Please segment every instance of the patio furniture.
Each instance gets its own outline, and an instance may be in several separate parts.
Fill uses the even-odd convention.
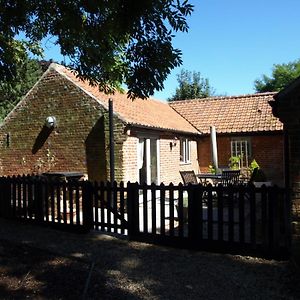
[[[189,183],[192,184],[198,184],[197,176],[196,175],[194,171],[192,170],[190,171],[180,171],[180,174],[182,178],[184,185],[188,185]]]
[[[221,182],[223,186],[228,186],[230,184],[235,185],[233,184],[238,184],[240,180],[240,170],[223,170],[221,176]]]
[[[221,174],[203,173],[199,173],[201,174],[197,174],[197,178],[199,179],[201,184],[206,185],[210,183],[213,183],[211,184],[215,185],[221,182],[222,177]]]

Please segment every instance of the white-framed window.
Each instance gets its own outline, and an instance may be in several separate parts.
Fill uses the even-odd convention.
[[[250,163],[251,155],[251,146],[250,139],[244,138],[238,138],[231,140],[231,156],[239,156],[240,158],[240,168],[248,168]]]
[[[190,140],[186,139],[180,139],[180,162],[183,163],[189,163],[191,161],[190,156]]]

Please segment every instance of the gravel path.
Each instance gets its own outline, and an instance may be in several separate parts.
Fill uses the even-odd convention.
[[[37,288],[35,296],[40,299],[81,299],[84,293],[88,299],[221,299],[300,299],[299,277],[288,262],[281,262],[250,257],[246,257],[199,252],[155,246],[142,243],[132,242],[107,235],[92,232],[88,234],[74,234],[0,219],[0,250],[1,266],[7,264],[7,268],[2,270],[1,276],[13,276],[13,272],[9,273],[9,266],[13,267],[12,259],[23,255],[23,270],[21,282],[29,278],[37,280],[41,288]],[[0,292],[16,289],[15,285],[7,286],[2,283],[0,287]],[[7,253],[9,249],[15,247],[15,252]],[[14,299],[18,298],[20,294],[11,294],[17,296],[8,298]],[[55,287],[50,294],[48,287]],[[19,249],[20,255],[12,255]],[[26,296],[26,288],[21,296]],[[42,276],[46,273],[53,274],[48,276]],[[53,269],[53,264],[58,267]]]

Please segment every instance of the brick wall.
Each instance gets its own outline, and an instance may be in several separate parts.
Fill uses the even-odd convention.
[[[137,163],[137,156],[138,138],[134,136],[128,136],[126,140],[123,145],[123,173],[124,175],[123,180],[126,182],[130,181],[133,182],[138,182],[139,180],[138,176]]]
[[[7,175],[39,173],[50,171],[76,171],[86,173],[91,180],[106,180],[109,169],[109,149],[108,114],[99,103],[54,70],[50,70],[8,117],[0,129],[0,175]],[[123,140],[124,124],[115,118],[115,134],[117,142],[115,143],[116,157],[116,179],[122,178],[122,157],[121,152]],[[55,116],[57,120],[57,126],[52,130],[47,129],[44,125],[47,116]]]
[[[182,181],[179,171],[190,170],[194,170],[197,174],[198,172],[197,147],[196,141],[191,141],[191,162],[184,164],[180,162],[180,143],[179,139],[175,140],[172,138],[163,137],[160,141],[160,168],[161,182],[167,184],[171,182],[177,184]],[[170,148],[170,142],[176,142],[176,146]]]
[[[191,162],[186,164],[180,164],[180,143],[178,137],[172,136],[167,136],[163,134],[157,132],[156,137],[159,141],[159,159],[160,175],[159,182],[163,182],[164,184],[168,184],[171,182],[177,184],[182,181],[179,171],[184,170],[193,170],[198,174],[197,147],[196,141],[191,141]],[[137,168],[137,153],[139,137],[147,137],[147,133],[143,132],[135,131],[132,132],[133,136],[128,136],[126,140],[123,145],[123,165],[124,181],[139,181],[139,174]],[[175,143],[177,145],[170,147],[170,143]],[[152,131],[152,136],[156,133]],[[149,131],[148,134],[149,137]]]
[[[258,163],[267,175],[268,179],[278,184],[283,185],[284,179],[284,151],[283,133],[277,134],[249,136],[245,136],[240,139],[246,138],[250,140],[252,151],[252,159],[255,158]],[[198,155],[199,165],[201,172],[208,172],[208,167],[211,163],[211,154],[210,137],[204,137],[206,138],[201,138],[198,144]],[[233,137],[217,136],[218,157],[219,167],[228,166],[230,155],[231,157],[231,141]]]

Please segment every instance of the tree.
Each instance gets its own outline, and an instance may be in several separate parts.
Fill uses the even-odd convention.
[[[279,91],[290,83],[295,79],[300,76],[300,59],[286,64],[274,64],[272,71],[272,75],[273,76],[269,77],[263,74],[261,79],[255,80],[254,85],[256,92],[266,92]]]
[[[180,50],[172,47],[172,40],[176,31],[186,32],[188,28],[186,18],[193,12],[193,6],[186,0],[132,0],[128,1],[120,0],[109,1],[105,0],[94,1],[90,0],[67,0],[63,1],[51,0],[29,0],[15,1],[0,0],[0,80],[10,80],[15,76],[17,62],[23,59],[27,51],[37,54],[41,54],[40,43],[43,38],[53,37],[54,43],[60,46],[61,53],[70,59],[69,66],[76,70],[82,79],[88,79],[92,85],[99,85],[100,90],[111,93],[123,83],[127,85],[129,98],[138,97],[145,98],[153,94],[155,90],[161,90],[165,79],[172,69],[182,63]],[[26,38],[18,41],[21,32]]]
[[[202,78],[200,72],[193,72],[182,69],[180,73],[181,74],[177,74],[177,80],[180,86],[176,90],[175,94],[167,100],[171,101],[191,99],[200,98],[205,98],[213,95],[214,93],[213,88],[211,87],[207,78]]]
[[[26,56],[23,61],[18,63],[16,67],[16,74],[14,77],[14,79],[9,82],[5,81],[0,82],[0,92],[1,96],[0,109],[0,120],[2,121],[6,116],[30,89],[36,82],[42,74],[42,69],[40,63],[36,60],[30,59]]]

